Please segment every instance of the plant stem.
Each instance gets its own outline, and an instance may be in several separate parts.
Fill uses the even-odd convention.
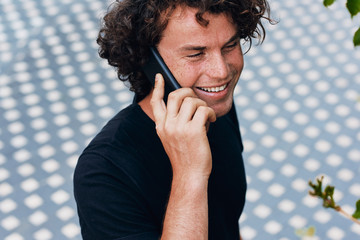
[[[357,219],[353,217],[349,214],[343,210],[342,209],[340,206],[339,208],[335,209],[337,211],[342,214],[349,219],[356,223],[360,225],[360,221]]]

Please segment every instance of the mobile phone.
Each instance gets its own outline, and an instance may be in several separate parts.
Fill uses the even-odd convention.
[[[161,73],[164,79],[165,83],[165,88],[164,99],[165,103],[167,101],[167,97],[170,92],[175,90],[181,88],[181,87],[167,66],[158,51],[155,47],[150,47],[150,55],[148,60],[144,66],[142,67],[143,71],[150,82],[151,82],[152,86],[154,86],[155,82],[155,76],[157,73]]]

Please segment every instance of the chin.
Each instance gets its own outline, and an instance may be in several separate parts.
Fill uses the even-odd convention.
[[[213,106],[210,107],[215,111],[215,113],[217,118],[225,115],[229,112],[232,106],[232,99],[231,101],[224,103]]]

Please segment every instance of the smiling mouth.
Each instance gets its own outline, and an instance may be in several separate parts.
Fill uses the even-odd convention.
[[[227,88],[228,83],[227,83],[223,85],[218,87],[211,87],[207,88],[203,87],[198,87],[198,89],[203,90],[201,91],[212,92],[220,92]]]

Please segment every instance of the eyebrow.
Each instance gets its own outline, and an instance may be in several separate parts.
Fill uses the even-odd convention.
[[[208,47],[204,46],[188,45],[186,45],[184,46],[178,50],[182,51],[202,51],[206,49]],[[237,33],[229,39],[223,46],[224,47],[229,44],[235,41],[236,40],[240,39],[239,34]]]

